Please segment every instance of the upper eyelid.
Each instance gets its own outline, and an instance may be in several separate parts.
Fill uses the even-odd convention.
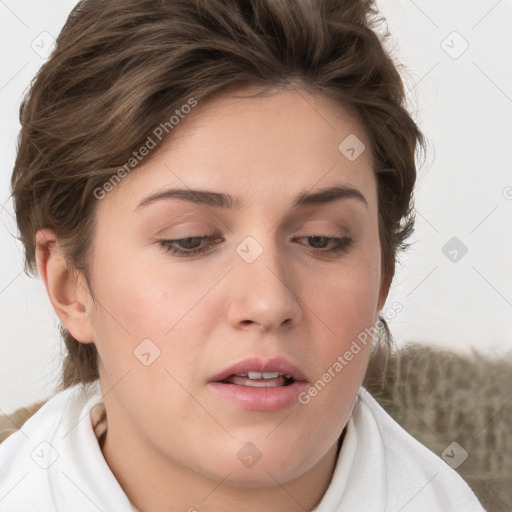
[[[197,234],[174,236],[165,237],[158,240],[161,242],[174,242],[198,238],[207,241],[207,240],[216,241],[220,238],[225,239],[225,237],[217,232],[209,234],[201,232],[201,234]],[[321,231],[317,231],[310,234],[294,235],[290,237],[290,241],[291,240],[315,237],[323,237],[331,239],[353,239],[352,234],[348,231],[342,234],[328,234]]]
[[[190,231],[190,234],[178,234],[180,235],[168,234],[169,238],[178,239],[178,235],[181,239],[186,238],[193,238],[203,236],[224,236],[220,233],[226,229],[230,235],[234,233],[231,228],[224,225],[220,228],[214,227],[211,223],[209,226],[201,227],[194,226],[192,227],[180,227],[181,225],[175,226],[171,229],[183,229],[184,232]],[[320,236],[319,233],[327,233],[322,236],[335,237],[352,236],[352,229],[348,228],[347,223],[340,224],[333,221],[327,221],[335,226],[327,227],[306,227],[302,226],[294,231],[296,232],[303,231],[307,233],[311,232],[311,234],[300,235],[302,236]],[[288,227],[286,228],[282,227],[277,230],[279,232],[292,230]],[[169,228],[160,230],[163,232],[168,230]],[[334,233],[334,231],[339,230],[340,232]]]

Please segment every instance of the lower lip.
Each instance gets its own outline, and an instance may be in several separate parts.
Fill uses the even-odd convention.
[[[265,387],[253,387],[216,382],[210,382],[208,385],[216,394],[242,408],[248,410],[270,412],[278,411],[286,408],[298,402],[298,395],[308,387],[307,383],[303,381],[296,381],[287,386]]]

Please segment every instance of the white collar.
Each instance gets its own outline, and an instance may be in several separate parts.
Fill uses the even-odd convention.
[[[80,385],[67,389],[53,397],[23,425],[22,429],[8,437],[0,446],[0,509],[5,512],[44,510],[50,512],[69,510],[76,512],[138,512],[129,500],[104,459],[98,440],[106,427],[101,392],[98,380],[83,391]],[[393,420],[362,386],[354,401],[336,467],[329,486],[320,503],[312,512],[358,511],[373,512],[393,511],[410,512],[428,512],[458,510],[469,512],[485,512],[470,488],[455,471],[439,457],[418,442]]]

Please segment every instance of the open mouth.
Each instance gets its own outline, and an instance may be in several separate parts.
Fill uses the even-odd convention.
[[[290,374],[284,374],[280,372],[262,372],[251,371],[232,375],[220,382],[227,384],[232,384],[240,386],[257,387],[261,388],[268,387],[274,387],[289,386],[295,382],[293,378]]]
[[[239,408],[255,411],[273,412],[290,407],[298,403],[298,394],[308,387],[308,382],[305,374],[296,366],[283,358],[264,359],[257,357],[249,357],[244,360],[232,365],[209,379],[208,384],[209,388],[218,396]]]

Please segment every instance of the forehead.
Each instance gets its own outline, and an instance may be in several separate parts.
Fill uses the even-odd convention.
[[[219,95],[201,102],[174,126],[170,135],[109,193],[109,201],[120,202],[132,210],[143,196],[168,186],[229,192],[238,197],[245,194],[247,201],[265,199],[272,201],[290,196],[295,197],[306,189],[323,188],[343,183],[366,191],[365,195],[370,203],[375,200],[373,165],[370,144],[362,125],[353,111],[333,99],[301,90],[278,90],[262,96],[246,97],[254,91],[247,89],[239,92]]]

